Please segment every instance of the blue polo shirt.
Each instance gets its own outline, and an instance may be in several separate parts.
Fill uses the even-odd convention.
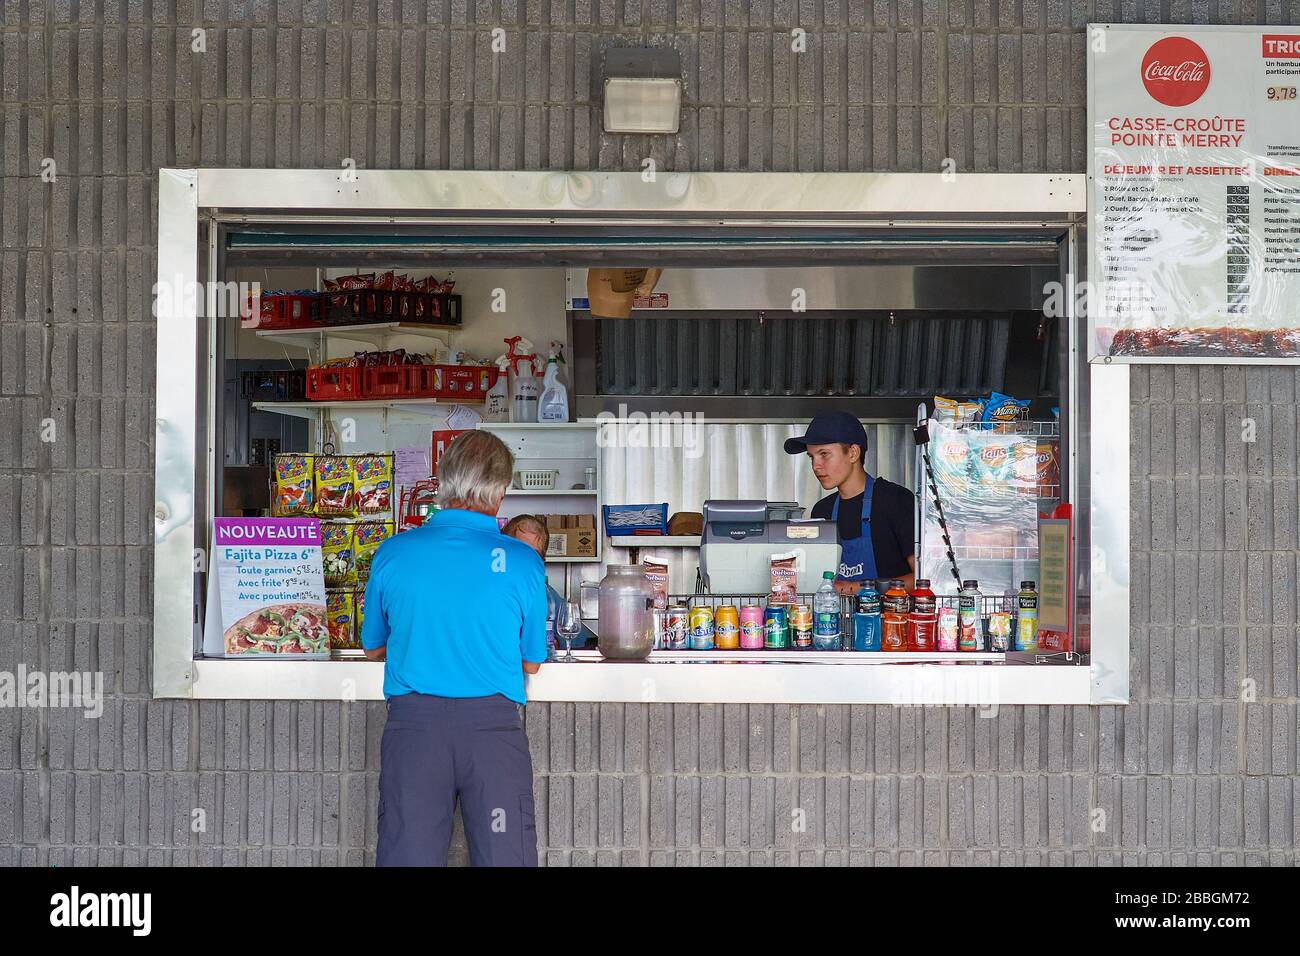
[[[386,539],[375,554],[366,591],[362,643],[367,650],[387,645],[384,687],[386,699],[414,692],[445,697],[482,697],[499,693],[519,703],[526,702],[522,662],[546,661],[546,583],[543,561],[528,544],[500,534],[495,517],[465,510],[449,509],[436,512],[424,526]]]

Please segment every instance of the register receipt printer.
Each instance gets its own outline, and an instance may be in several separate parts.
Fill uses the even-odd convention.
[[[699,557],[700,582],[705,592],[715,594],[766,594],[771,590],[770,560],[773,555],[796,553],[797,591],[803,594],[814,592],[821,584],[824,571],[836,572],[839,565],[840,547],[836,522],[802,518],[803,509],[795,503],[754,500],[708,500],[703,505],[703,532]]]

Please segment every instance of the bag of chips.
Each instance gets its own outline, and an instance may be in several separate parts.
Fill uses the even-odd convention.
[[[943,396],[934,396],[934,407],[933,420],[951,424],[960,424],[974,422],[979,420],[983,410],[982,402],[963,402]]]
[[[381,544],[395,533],[393,522],[362,522],[355,525],[356,579],[360,581],[368,580],[373,559]]]
[[[937,429],[932,438],[931,467],[936,484],[941,491],[963,495],[969,491],[970,481],[970,465],[971,451],[965,435],[961,432],[951,429]]]
[[[1028,418],[1028,410],[1031,403],[1029,400],[1019,400],[999,392],[991,392],[984,404],[983,413],[980,420],[984,422],[1005,423],[1020,421]]]
[[[981,434],[978,444],[972,450],[971,493],[989,497],[1004,497],[1014,493],[1014,472],[1013,447],[1019,442],[1011,436]]]
[[[392,514],[391,496],[392,492],[392,458],[387,455],[363,455],[353,458],[356,487],[356,509],[358,514],[365,515]]]
[[[784,554],[773,554],[770,559],[770,577],[771,589],[768,604],[791,604],[796,601],[797,591],[798,553],[791,552]]]
[[[354,542],[354,528],[352,524],[337,522],[322,522],[321,527],[321,549],[324,578],[326,586],[339,586],[352,583],[356,580],[356,572]]]
[[[329,455],[319,455],[315,461],[316,491],[316,514],[323,516],[354,516],[356,509],[355,480],[351,461],[347,456]]]
[[[273,503],[273,514],[280,517],[313,514],[314,508],[313,455],[283,454],[275,456],[275,491]]]

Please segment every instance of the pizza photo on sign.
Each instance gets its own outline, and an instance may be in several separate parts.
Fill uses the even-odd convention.
[[[1089,203],[1087,308],[1091,359],[1179,358],[1241,361],[1300,357],[1300,56],[1300,29],[1288,34],[1275,27],[1213,27],[1106,24],[1103,41],[1089,48]]]
[[[250,613],[226,629],[224,636],[227,654],[274,654],[283,655],[317,653],[329,651],[329,630],[324,606],[313,604],[287,604],[261,608]]]

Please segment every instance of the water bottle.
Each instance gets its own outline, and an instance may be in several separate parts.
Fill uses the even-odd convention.
[[[823,575],[823,582],[814,595],[814,632],[813,637],[814,647],[819,650],[839,650],[841,646],[840,599],[833,586],[834,572],[826,571]]]
[[[857,597],[857,610],[853,617],[854,626],[853,637],[853,651],[881,651],[881,598],[872,581],[866,581],[862,586]]]

